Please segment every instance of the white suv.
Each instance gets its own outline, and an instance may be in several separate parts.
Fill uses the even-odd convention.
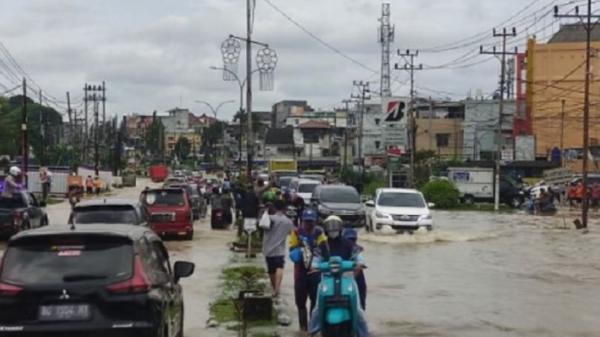
[[[366,201],[367,211],[367,226],[372,231],[379,231],[387,227],[392,229],[399,233],[407,232],[411,233],[420,228],[424,228],[432,231],[433,221],[429,208],[434,204],[428,204],[425,200],[421,192],[413,189],[387,188],[377,189],[374,200]]]

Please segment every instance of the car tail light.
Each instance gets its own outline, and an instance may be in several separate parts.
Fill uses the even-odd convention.
[[[13,223],[15,227],[20,227],[22,223],[22,216],[20,212],[14,212],[13,215]]]
[[[0,282],[0,297],[13,297],[18,295],[23,289],[23,288],[13,285]]]
[[[128,280],[110,285],[107,288],[108,291],[115,294],[121,294],[142,293],[150,291],[151,285],[147,276],[144,271],[141,259],[137,254],[134,260],[134,269],[132,277]]]

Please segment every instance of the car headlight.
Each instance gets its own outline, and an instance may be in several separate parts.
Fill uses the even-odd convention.
[[[387,214],[381,213],[380,211],[376,211],[375,214],[376,217],[382,219],[391,219],[391,216]]]
[[[425,214],[427,215],[422,215],[419,217],[419,221],[426,220],[432,220],[432,215],[430,214]]]

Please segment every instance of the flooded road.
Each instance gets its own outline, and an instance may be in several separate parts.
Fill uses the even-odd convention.
[[[537,217],[520,214],[499,214],[480,212],[449,212],[435,211],[435,231],[408,235],[392,236],[361,233],[358,242],[364,246],[368,267],[366,274],[368,287],[367,312],[370,329],[375,337],[409,336],[416,337],[503,337],[507,336],[542,337],[567,336],[590,337],[600,336],[600,294],[600,220],[592,220],[589,233],[565,228],[575,217]],[[217,297],[220,271],[232,258],[226,246],[234,237],[233,231],[211,231],[206,220],[195,223],[195,237],[193,241],[167,241],[172,261],[189,260],[196,263],[196,272],[191,278],[182,280],[186,302],[185,335],[189,337],[212,336],[234,336],[235,332],[206,328],[209,303]],[[280,329],[280,336],[298,336],[293,296],[292,264],[287,261],[283,294],[290,315],[294,321],[290,327]],[[51,225],[67,222],[69,210],[68,203],[48,206]],[[135,199],[148,182],[141,181],[137,188],[115,191],[115,196]]]
[[[359,241],[365,248],[365,255],[369,267],[367,271],[368,295],[368,320],[374,336],[564,336],[599,336],[600,322],[596,316],[600,309],[600,228],[594,220],[589,234],[584,234],[580,231],[559,229],[565,225],[560,217],[536,217],[519,214],[502,214],[467,212],[435,212],[436,229],[432,232],[398,236],[380,236],[363,234]]]

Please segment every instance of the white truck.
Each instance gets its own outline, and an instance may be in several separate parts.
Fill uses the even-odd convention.
[[[476,201],[494,202],[494,171],[492,168],[470,167],[452,167],[448,169],[448,180],[454,183],[460,193],[461,202],[472,204]],[[514,181],[507,177],[501,176],[500,183],[500,201],[512,207],[517,208],[524,202],[525,196],[520,186]]]

